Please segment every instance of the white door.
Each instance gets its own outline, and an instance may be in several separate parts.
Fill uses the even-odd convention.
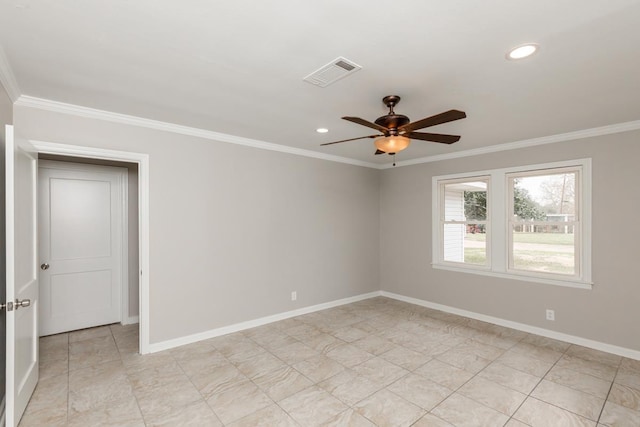
[[[6,126],[6,170],[6,237],[7,275],[6,292],[7,328],[6,425],[12,427],[17,425],[37,384],[38,377],[38,286],[36,240],[36,198],[37,154],[33,148],[26,140],[14,139],[13,126]]]
[[[122,316],[123,250],[123,182],[126,178],[126,169],[40,160],[38,171],[40,280],[40,336],[119,322]]]

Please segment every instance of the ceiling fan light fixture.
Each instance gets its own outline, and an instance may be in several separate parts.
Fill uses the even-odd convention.
[[[405,149],[410,145],[411,141],[410,139],[404,136],[395,136],[391,136],[383,137],[375,140],[374,143],[377,149],[386,153],[396,153],[401,151]]]
[[[528,43],[518,46],[517,46],[510,50],[506,55],[507,59],[513,60],[517,60],[525,58],[530,56],[537,52],[539,48],[539,45],[532,43]]]

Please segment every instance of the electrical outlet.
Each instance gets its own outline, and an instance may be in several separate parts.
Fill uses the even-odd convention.
[[[291,293],[291,301],[296,301],[297,299],[297,293],[298,292],[294,291],[292,292]]]
[[[550,309],[547,309],[546,312],[546,319],[551,321],[555,321],[555,311]]]

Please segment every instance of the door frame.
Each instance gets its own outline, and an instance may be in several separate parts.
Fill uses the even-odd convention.
[[[129,315],[129,261],[128,263],[129,251],[128,243],[129,237],[129,219],[128,210],[129,206],[128,193],[128,169],[124,167],[99,165],[80,163],[75,163],[71,160],[58,160],[42,159],[38,161],[38,174],[41,168],[86,172],[104,172],[118,175],[120,179],[120,196],[121,210],[119,213],[121,224],[121,254],[120,258],[121,273],[120,282],[121,286],[120,305],[120,321],[123,325],[135,323],[134,318]],[[40,246],[37,251],[40,252]]]
[[[149,302],[150,298],[149,277],[149,160],[149,154],[64,144],[33,140],[28,140],[36,149],[38,153],[56,155],[70,156],[86,158],[134,163],[138,164],[138,191],[139,245],[139,354],[150,354],[150,324],[150,311]]]

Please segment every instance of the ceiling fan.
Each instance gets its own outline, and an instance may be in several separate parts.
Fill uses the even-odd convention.
[[[451,110],[413,122],[407,116],[395,113],[394,108],[399,102],[401,98],[396,95],[384,96],[382,101],[389,109],[389,113],[376,119],[375,123],[356,117],[342,117],[342,119],[375,129],[381,134],[364,136],[321,144],[323,146],[368,138],[379,138],[374,141],[376,148],[376,155],[387,153],[392,155],[408,147],[412,139],[448,144],[456,143],[461,137],[457,135],[437,134],[433,133],[415,132],[417,130],[465,118],[467,113],[457,110]]]

